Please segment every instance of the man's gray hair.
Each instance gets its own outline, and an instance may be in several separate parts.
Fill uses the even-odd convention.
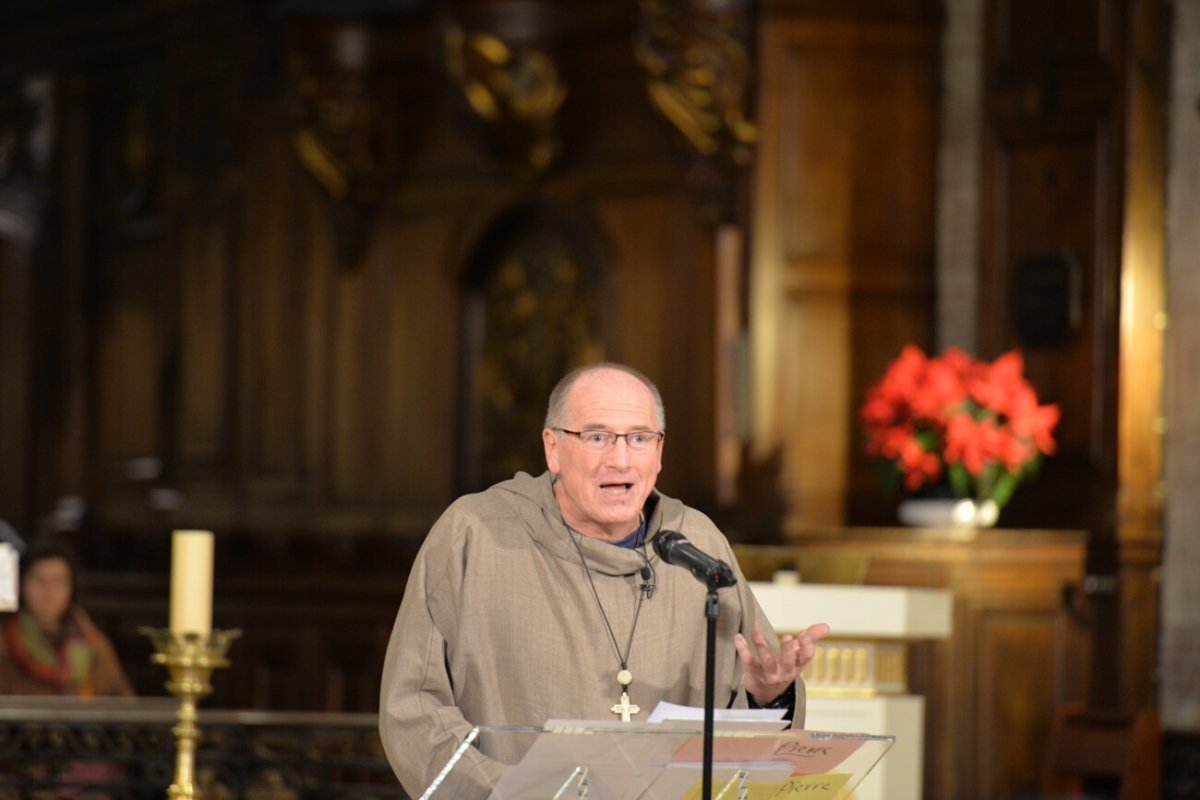
[[[629,366],[613,362],[596,362],[575,369],[561,379],[550,393],[544,427],[549,428],[563,427],[567,420],[567,403],[570,391],[579,379],[593,372],[608,370],[620,372],[635,378],[648,389],[654,399],[657,426],[659,431],[665,432],[665,409],[659,390],[651,380],[639,371]]]

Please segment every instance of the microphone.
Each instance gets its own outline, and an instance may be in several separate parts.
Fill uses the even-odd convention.
[[[689,542],[681,533],[673,531],[662,531],[653,541],[654,550],[666,563],[687,568],[699,581],[714,588],[718,588],[736,585],[736,580],[733,571],[729,565],[704,553]]]
[[[647,564],[641,568],[639,572],[642,582],[640,589],[644,595],[645,599],[650,599],[656,589],[656,582],[651,582],[654,575],[652,568]]]

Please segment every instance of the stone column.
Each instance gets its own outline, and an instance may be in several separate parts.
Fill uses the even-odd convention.
[[[1165,409],[1169,427],[1165,442],[1165,542],[1162,601],[1161,702],[1165,727],[1173,730],[1200,731],[1200,591],[1200,459],[1200,342],[1200,268],[1200,132],[1200,4],[1192,0],[1176,0],[1173,5],[1172,57],[1168,128],[1167,212],[1167,258],[1168,314]]]
[[[953,0],[946,4],[946,24],[943,35],[941,68],[943,95],[941,102],[937,172],[937,316],[936,325],[938,350],[952,345],[974,353],[977,343],[977,294],[980,253],[979,232],[982,118],[983,0]]]

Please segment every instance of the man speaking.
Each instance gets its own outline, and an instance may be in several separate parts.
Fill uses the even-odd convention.
[[[434,525],[415,560],[388,646],[381,688],[380,733],[389,761],[408,794],[418,798],[475,725],[540,725],[547,719],[644,720],[659,701],[702,707],[705,694],[706,586],[697,578],[709,559],[730,565],[736,584],[720,592],[714,690],[717,706],[787,708],[795,727],[803,726],[805,694],[800,674],[829,626],[815,624],[799,635],[778,640],[740,572],[727,539],[704,514],[654,490],[665,440],[665,414],[659,390],[643,374],[622,364],[597,363],[567,374],[551,393],[542,437],[548,470],[537,478],[524,473],[454,502]],[[521,759],[513,742],[488,741],[468,749],[441,792],[451,797],[486,797],[506,766]]]

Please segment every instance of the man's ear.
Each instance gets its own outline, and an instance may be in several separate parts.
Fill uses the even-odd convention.
[[[545,456],[548,470],[554,474],[558,474],[559,470],[557,447],[559,442],[559,438],[552,429],[544,428],[542,433]]]

